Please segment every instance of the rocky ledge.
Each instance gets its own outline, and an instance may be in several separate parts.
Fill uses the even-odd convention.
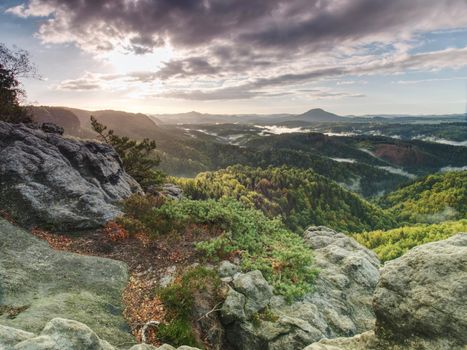
[[[117,216],[120,212],[114,203],[127,197],[134,192],[141,191],[140,185],[123,170],[120,158],[110,146],[100,143],[67,138],[48,125],[42,129],[21,124],[11,124],[0,121],[0,207],[10,213],[16,221],[26,225],[40,225],[61,230],[94,228]]]
[[[305,232],[304,239],[313,251],[319,274],[314,286],[314,291],[300,300],[290,304],[278,296],[273,296],[272,289],[258,270],[243,274],[237,273],[237,269],[225,262],[220,267],[220,273],[225,281],[230,281],[231,287],[221,311],[226,334],[229,342],[235,348],[241,350],[259,350],[300,349],[313,342],[326,337],[350,336],[372,329],[375,319],[371,304],[373,293],[379,278],[379,260],[375,254],[347,236],[324,227],[311,227]]]
[[[129,328],[123,316],[122,293],[128,281],[127,267],[124,263],[108,259],[81,255],[53,250],[47,243],[36,238],[29,233],[12,225],[0,218],[0,325],[22,329],[28,332],[36,333],[42,330],[48,321],[57,317],[74,319],[85,323],[91,327],[102,337],[119,345],[131,343],[134,341]],[[1,341],[4,336],[0,333],[0,349],[2,349]],[[26,349],[37,349],[30,347]]]
[[[351,338],[325,339],[309,346],[304,350],[466,350],[467,343],[467,233],[462,233],[443,241],[426,244],[413,249],[401,257],[386,264],[381,272],[381,277],[374,294],[374,309],[376,316],[376,326],[374,331],[366,332]]]

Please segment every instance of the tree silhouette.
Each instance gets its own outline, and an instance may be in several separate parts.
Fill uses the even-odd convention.
[[[34,66],[31,62],[29,54],[27,51],[19,49],[10,49],[0,42],[0,120],[14,123],[31,122],[32,118],[26,109],[20,105],[21,100],[25,97],[25,93],[18,79],[22,77],[30,77],[36,75],[36,71]]]

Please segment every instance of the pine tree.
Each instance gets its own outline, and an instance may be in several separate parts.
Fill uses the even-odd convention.
[[[122,160],[123,166],[127,173],[131,175],[146,191],[162,183],[165,177],[163,173],[155,169],[159,165],[160,161],[159,157],[155,154],[156,144],[154,140],[145,139],[141,141],[132,140],[127,137],[115,135],[114,131],[99,123],[95,117],[90,117],[92,129],[99,135],[100,140],[112,146],[116,151]]]

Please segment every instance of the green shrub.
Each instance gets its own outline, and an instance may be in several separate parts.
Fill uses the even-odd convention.
[[[161,324],[158,329],[157,337],[161,342],[170,344],[176,347],[184,345],[189,346],[200,346],[197,342],[193,333],[191,322],[189,320],[181,319],[173,319],[170,323],[166,324]]]
[[[306,247],[302,238],[285,227],[280,220],[267,218],[261,211],[246,207],[239,202],[232,199],[212,200],[201,201],[186,199],[177,201],[157,202],[152,199],[140,196],[134,196],[124,202],[123,206],[126,216],[118,221],[130,232],[142,228],[153,237],[170,233],[178,234],[191,225],[205,225],[220,230],[224,233],[210,240],[200,242],[195,246],[207,258],[215,261],[227,257],[234,252],[239,253],[242,258],[242,267],[243,271],[260,270],[269,283],[274,287],[276,292],[290,299],[302,295],[311,290],[312,283],[317,272],[313,267],[313,259],[310,249]]]
[[[312,282],[316,274],[312,266],[313,260],[310,250],[306,247],[301,237],[285,228],[279,219],[269,219],[260,211],[246,207],[232,199],[198,201],[185,199],[178,201],[169,201],[158,207],[139,205],[140,210],[133,211],[134,205],[125,204],[125,208],[154,236],[183,231],[185,227],[191,224],[206,225],[220,229],[225,233],[220,236],[197,244],[197,249],[204,253],[206,257],[215,259],[222,258],[235,251],[239,252],[242,257],[242,267],[244,271],[260,270],[264,276],[274,287],[276,292],[290,298],[296,297],[310,291]],[[137,200],[131,198],[130,203]]]
[[[194,303],[195,293],[205,290],[207,284],[216,292],[221,284],[220,280],[216,272],[202,267],[196,267],[186,271],[181,278],[171,285],[161,289],[157,292],[164,305],[167,323],[163,324],[159,327],[157,335],[159,340],[170,344],[177,347],[182,345],[186,345],[200,347],[194,335],[191,320],[191,316]]]

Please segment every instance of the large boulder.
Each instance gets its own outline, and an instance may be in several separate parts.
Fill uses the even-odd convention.
[[[378,336],[401,341],[417,336],[430,339],[443,338],[455,341],[459,344],[467,345],[467,234],[460,234],[443,241],[427,244],[414,248],[401,258],[388,262],[382,271],[380,281],[374,296],[374,309],[377,317],[376,332]]]
[[[94,331],[85,324],[72,320],[60,318],[54,318],[46,324],[38,336],[37,335],[12,328],[0,325],[0,349],[5,350],[112,350],[121,349],[121,347],[115,347],[99,337]],[[151,345],[143,344],[139,344],[130,348],[130,350],[200,350],[186,346],[182,346],[177,349],[167,344],[165,344],[157,348]]]
[[[240,350],[256,350],[303,349],[306,345],[326,337],[349,336],[372,329],[374,325],[374,316],[371,305],[373,293],[379,278],[379,261],[376,255],[347,236],[324,227],[311,227],[304,233],[304,238],[315,258],[315,264],[319,271],[312,293],[290,304],[280,297],[272,295],[271,290],[258,270],[245,274],[235,275],[221,312],[227,338],[233,347]],[[219,273],[224,274],[222,267]]]
[[[42,330],[49,320],[57,317],[74,319],[87,324],[100,336],[116,344],[131,343],[133,338],[123,316],[122,293],[128,281],[127,266],[123,263],[108,259],[80,255],[51,249],[46,242],[36,238],[29,233],[5,221],[0,218],[0,325],[22,329],[28,332],[37,333]],[[27,334],[16,334],[15,338],[27,336]]]
[[[306,350],[460,350],[467,349],[467,233],[462,233],[443,241],[426,244],[413,249],[398,259],[386,263],[381,273],[381,278],[374,295],[374,308],[377,319],[375,331],[366,332],[351,338],[324,339],[307,347]]]
[[[18,222],[28,225],[44,225],[56,229],[83,229],[97,227],[121,213],[114,203],[121,200],[140,190],[140,186],[123,170],[121,160],[111,146],[100,143],[67,138],[55,132],[49,132],[19,124],[0,123],[0,208],[9,212]]]

